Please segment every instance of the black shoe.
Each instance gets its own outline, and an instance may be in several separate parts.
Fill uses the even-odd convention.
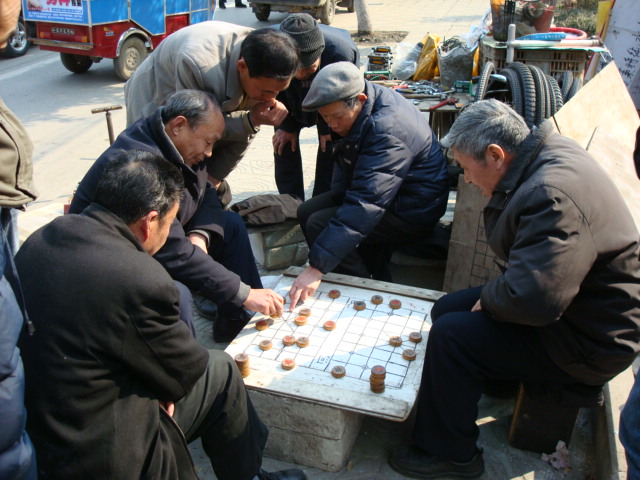
[[[223,3],[219,3],[219,8],[222,9],[226,9],[226,5]]]
[[[290,469],[273,472],[266,472],[262,470],[258,471],[257,477],[261,480],[307,480],[307,476],[303,471],[296,469]]]
[[[246,5],[242,3],[236,3],[235,6],[237,8],[247,8],[247,5]]]
[[[389,460],[390,466],[396,471],[402,474],[413,478],[428,479],[452,478],[473,479],[480,477],[484,471],[484,464],[482,456],[482,451],[479,450],[476,454],[469,462],[461,463],[439,459],[412,445],[410,446],[401,446],[395,448]]]
[[[225,315],[219,314],[217,319],[213,327],[213,338],[216,343],[228,343],[235,339],[235,338],[254,315],[247,313],[242,309],[233,315]]]
[[[202,316],[212,321],[216,321],[218,314],[218,309],[217,305],[211,300],[198,294],[193,294],[193,301],[196,311]]]

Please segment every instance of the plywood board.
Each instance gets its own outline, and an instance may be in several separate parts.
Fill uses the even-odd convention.
[[[635,142],[637,128],[640,124],[640,119],[624,82],[615,64],[611,63],[586,84],[570,101],[566,103],[554,117],[555,122],[559,133],[576,141],[585,149],[588,144],[596,127],[604,127],[625,147],[633,150]]]
[[[608,173],[618,189],[631,212],[637,227],[640,231],[640,181],[637,177],[633,160],[633,150],[622,144],[610,133],[602,127],[598,127],[595,131],[587,149],[592,156],[599,162]]]
[[[420,382],[430,324],[430,311],[434,300],[440,297],[443,293],[416,288],[378,282],[341,275],[326,274],[316,294],[290,312],[286,311],[282,318],[275,319],[268,329],[259,331],[255,327],[257,322],[267,317],[256,315],[225,351],[232,356],[242,353],[248,354],[251,373],[245,380],[247,387],[359,413],[399,421],[406,419],[415,403]],[[379,394],[371,392],[369,379],[373,365],[382,365],[386,368],[385,391]],[[309,337],[309,346],[302,348],[295,345],[285,347],[281,339],[286,335]],[[296,277],[285,274],[274,290],[286,297]],[[298,326],[293,321],[303,306],[312,309],[306,325]],[[346,377],[334,378],[330,372],[336,364],[346,368]],[[416,359],[410,362],[401,357],[403,350],[408,348],[416,350]],[[284,358],[293,358],[297,366],[292,370],[284,370],[280,364]],[[422,332],[423,340],[417,344],[409,341],[408,335],[416,331]],[[403,345],[394,347],[389,344],[389,336],[402,336]],[[264,339],[272,340],[272,348],[263,352],[258,345]],[[326,320],[334,320],[338,326],[332,331],[324,330],[323,325]],[[358,300],[364,301],[367,307],[361,311],[354,310],[353,303]],[[398,309],[391,309],[388,302],[393,299],[401,300],[402,306]],[[383,302],[376,306],[370,301],[373,294],[383,296]],[[334,289],[340,290],[340,298],[329,298],[328,292]],[[302,270],[290,269],[289,273]]]

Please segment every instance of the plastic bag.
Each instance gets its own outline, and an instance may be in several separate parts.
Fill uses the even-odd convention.
[[[426,80],[431,80],[439,74],[437,56],[436,50],[437,46],[440,41],[440,37],[434,34],[427,34],[421,42],[424,45],[418,61],[416,70],[412,78],[413,81]]]
[[[397,50],[402,53],[401,60],[396,64],[394,65],[393,72],[394,76],[403,81],[408,80],[416,71],[418,64],[417,62],[421,54],[423,46],[424,45],[420,42],[414,45],[404,42],[398,45]],[[406,48],[408,44],[409,49]]]

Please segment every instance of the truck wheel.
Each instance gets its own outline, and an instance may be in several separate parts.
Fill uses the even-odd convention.
[[[30,44],[28,40],[27,30],[25,25],[22,21],[18,21],[15,33],[8,39],[6,47],[0,51],[0,54],[5,57],[12,58],[24,55],[28,51]]]
[[[267,21],[270,15],[270,5],[266,4],[257,4],[255,10],[255,14],[256,18],[260,21]]]
[[[325,4],[320,8],[318,10],[318,16],[322,23],[326,25],[330,25],[334,19],[336,6],[336,0],[326,0]]]
[[[92,59],[89,56],[72,54],[65,53],[61,53],[60,55],[63,66],[68,70],[74,73],[78,74],[87,72],[93,63]]]
[[[116,75],[122,80],[127,81],[148,55],[148,52],[144,43],[139,37],[129,37],[123,44],[119,54],[113,61]]]

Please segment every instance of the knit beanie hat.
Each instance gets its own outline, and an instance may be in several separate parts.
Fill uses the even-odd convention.
[[[302,67],[307,67],[313,64],[321,55],[325,45],[323,35],[315,19],[307,14],[291,14],[283,20],[280,26],[280,30],[291,36],[298,46],[300,51],[300,63]]]

